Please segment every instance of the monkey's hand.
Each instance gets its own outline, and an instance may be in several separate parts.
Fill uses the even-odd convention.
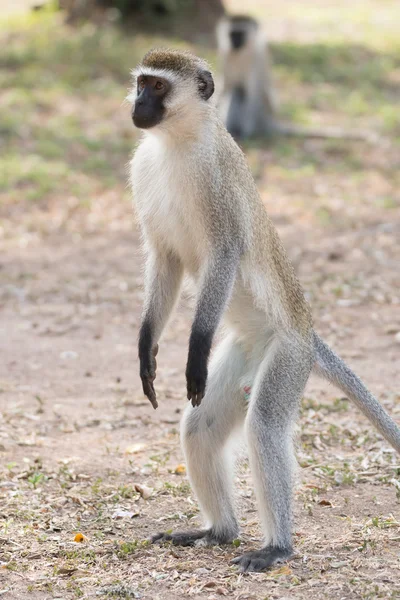
[[[186,369],[187,389],[187,399],[192,402],[193,407],[199,406],[205,394],[206,383],[208,374],[207,363],[207,357],[200,355],[194,355],[190,352],[189,355]]]
[[[158,403],[156,399],[156,395],[154,387],[154,381],[156,377],[156,371],[157,365],[156,358],[158,351],[158,344],[156,344],[149,354],[147,353],[139,356],[140,360],[140,375],[142,382],[143,391],[145,395],[150,401],[155,410],[158,406]]]

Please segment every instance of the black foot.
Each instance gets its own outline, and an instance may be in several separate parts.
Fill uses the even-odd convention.
[[[259,572],[268,568],[277,563],[286,561],[292,556],[292,548],[281,548],[273,546],[268,546],[258,551],[251,551],[232,559],[231,563],[238,565],[239,571],[242,572]]]
[[[236,536],[234,535],[227,535],[215,534],[211,528],[207,530],[195,530],[186,532],[166,533],[162,532],[154,535],[151,539],[151,543],[157,543],[172,542],[173,545],[182,546],[192,546],[199,545],[210,546],[230,543]]]

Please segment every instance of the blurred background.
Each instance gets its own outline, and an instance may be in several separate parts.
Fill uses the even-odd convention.
[[[267,33],[281,120],[304,126],[330,126],[375,132],[375,142],[305,138],[244,141],[243,146],[262,197],[286,245],[314,311],[316,328],[364,379],[398,421],[400,417],[400,248],[400,69],[399,4],[397,0],[281,0],[247,0],[246,5],[236,0],[66,0],[44,3],[40,0],[2,0],[0,11],[0,373],[0,589],[5,598],[92,597],[99,589],[118,597],[177,598],[188,594],[197,597],[265,598],[265,589],[273,597],[307,597],[308,579],[313,580],[313,598],[362,596],[388,598],[398,590],[399,472],[398,460],[364,418],[326,385],[311,380],[304,400],[299,433],[299,461],[303,467],[296,505],[297,541],[309,560],[298,560],[282,574],[239,578],[226,565],[230,552],[216,549],[172,555],[168,549],[153,551],[139,545],[157,523],[162,530],[195,524],[198,509],[192,500],[179,447],[178,424],[185,397],[184,367],[192,305],[185,296],[160,348],[157,387],[161,407],[155,414],[142,395],[137,372],[136,341],[142,298],[142,261],[127,182],[127,165],[138,138],[124,100],[130,84],[130,71],[151,46],[189,48],[207,59],[218,73],[214,26],[223,12],[245,12],[259,19]],[[250,481],[246,469],[236,483],[247,524],[242,543],[253,545],[259,534],[255,517]],[[88,538],[77,550],[74,537],[78,530]],[[349,558],[349,548],[361,552],[358,564]]]
[[[1,11],[1,136],[2,168],[0,194],[4,237],[16,226],[28,236],[39,236],[38,227],[29,227],[28,221],[35,215],[41,230],[73,230],[77,227],[118,227],[116,211],[129,210],[125,168],[137,135],[131,126],[128,107],[121,106],[129,85],[130,72],[146,50],[155,45],[187,46],[209,59],[215,70],[217,66],[214,36],[214,24],[223,11],[242,12],[241,3],[234,0],[94,0],[66,0],[47,4],[37,0],[3,0]],[[292,211],[298,211],[300,220],[313,219],[319,225],[346,221],[346,226],[357,227],[361,214],[372,220],[378,210],[384,220],[393,221],[398,206],[399,90],[400,83],[399,44],[396,26],[399,10],[397,1],[311,2],[284,1],[277,7],[274,2],[249,0],[245,9],[262,22],[268,35],[273,62],[273,76],[280,103],[279,117],[303,125],[325,125],[368,129],[384,137],[384,143],[373,147],[359,143],[280,140],[271,148],[249,146],[249,158],[262,190],[268,175],[269,196]]]

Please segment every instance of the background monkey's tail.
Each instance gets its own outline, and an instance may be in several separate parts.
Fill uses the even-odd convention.
[[[346,397],[353,401],[356,405],[375,426],[378,430],[393,447],[400,453],[400,429],[394,421],[387,413],[379,402],[369,391],[358,377],[352,371],[338,355],[320,338],[316,332],[313,332],[314,346],[316,356],[316,360],[312,371],[332,383],[345,393]]]
[[[343,128],[323,127],[318,128],[303,126],[299,126],[288,123],[278,122],[274,122],[272,126],[270,127],[272,134],[289,136],[294,137],[302,137],[322,139],[362,140],[366,142],[375,143],[379,141],[377,134],[369,131],[362,131],[348,130]]]

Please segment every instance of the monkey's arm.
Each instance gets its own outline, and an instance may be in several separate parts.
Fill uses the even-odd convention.
[[[145,281],[145,299],[139,338],[139,348],[140,376],[142,381],[143,391],[156,410],[158,404],[154,387],[154,380],[156,376],[156,357],[158,350],[158,341],[165,325],[176,301],[182,280],[183,268],[178,258],[170,254],[162,254],[151,251],[148,256],[146,264]]]
[[[187,389],[187,396],[194,406],[199,406],[204,396],[208,372],[207,365],[214,335],[220,322],[224,310],[230,299],[234,285],[240,258],[240,249],[233,244],[215,250],[206,265],[201,282],[199,295],[189,342],[188,360],[186,369]]]

